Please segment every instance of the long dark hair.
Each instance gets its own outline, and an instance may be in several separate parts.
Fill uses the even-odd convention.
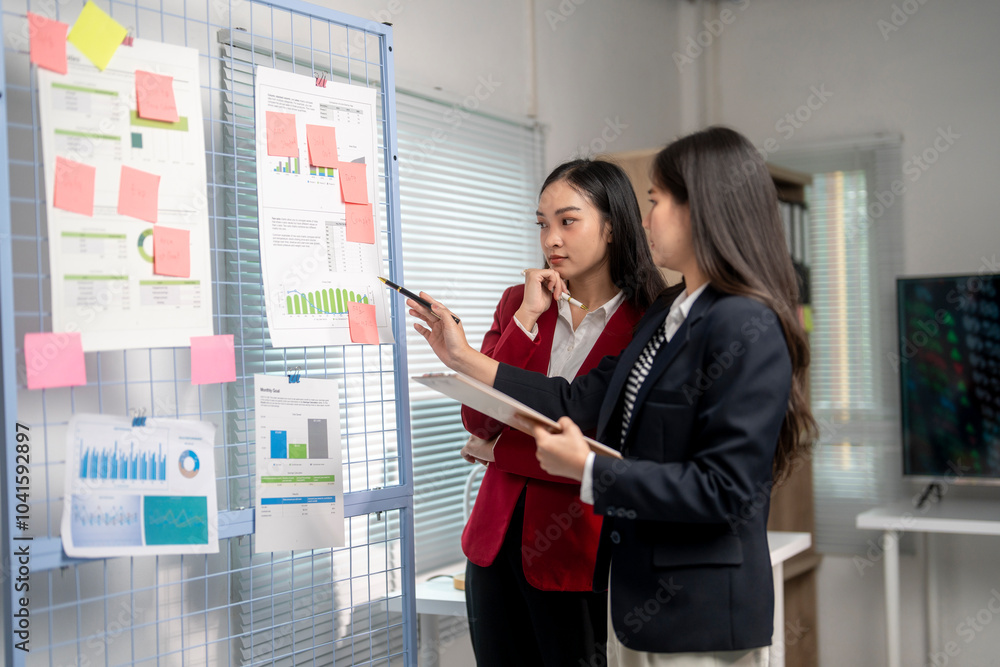
[[[601,213],[604,223],[610,226],[611,238],[608,251],[610,275],[613,282],[623,293],[626,300],[640,312],[648,308],[667,285],[652,259],[635,193],[629,178],[621,168],[609,162],[600,160],[578,159],[561,164],[549,174],[539,191],[540,195],[552,183],[564,181],[582,195]]]
[[[783,480],[800,448],[812,440],[817,428],[806,395],[806,372],[810,358],[806,337],[797,315],[798,284],[786,243],[777,202],[777,193],[763,158],[750,141],[734,130],[723,127],[712,127],[682,138],[670,144],[657,155],[653,163],[652,178],[657,187],[668,191],[677,203],[689,205],[694,251],[698,265],[714,288],[725,293],[747,296],[765,304],[777,314],[784,332],[792,364],[792,386],[773,465],[774,479]]]

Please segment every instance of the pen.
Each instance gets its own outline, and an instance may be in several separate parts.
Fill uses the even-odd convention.
[[[395,290],[401,294],[419,303],[428,309],[433,314],[440,319],[442,317],[432,310],[431,303],[413,293],[405,288],[394,283],[385,278],[379,276],[379,280],[388,287]],[[461,320],[453,314],[451,314],[452,319],[454,320],[456,324],[460,324]]]
[[[589,312],[589,308],[584,304],[578,300],[571,297],[570,293],[563,292],[558,298],[582,309]],[[527,268],[521,271],[522,276],[526,274]]]

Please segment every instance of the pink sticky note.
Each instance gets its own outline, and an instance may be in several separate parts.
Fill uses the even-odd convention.
[[[190,277],[190,232],[186,230],[173,229],[158,225],[153,228],[153,274],[180,277]]]
[[[117,211],[121,215],[126,215],[153,223],[157,223],[158,205],[158,190],[161,176],[122,165],[120,173],[120,185]]]
[[[61,74],[67,74],[66,39],[69,26],[67,24],[28,12],[30,47],[30,61],[39,66]]]
[[[172,83],[173,77],[136,69],[135,78],[137,109],[137,114],[140,118],[173,123],[179,120]]]
[[[194,385],[217,383],[232,382],[236,380],[234,344],[234,335],[216,335],[191,337],[191,381]]]
[[[86,381],[85,365],[80,333],[27,333],[24,339],[24,349],[26,365],[27,385],[29,389],[38,389],[84,385]]]
[[[337,167],[341,187],[342,197],[346,203],[363,204],[369,204],[366,171],[366,165],[362,163],[338,163]]]
[[[346,241],[373,244],[375,243],[375,232],[372,208],[371,204],[348,204],[346,206]]]
[[[56,160],[53,203],[54,207],[92,217],[93,209],[96,167],[66,159],[58,156]]]
[[[307,140],[310,164],[314,166],[336,168],[338,164],[335,127],[331,127],[306,124]]]
[[[378,344],[379,338],[376,323],[376,315],[375,306],[371,304],[348,302],[348,315],[350,334],[352,342],[368,344]]]
[[[267,154],[271,156],[290,157],[299,157],[297,138],[295,114],[266,111]]]

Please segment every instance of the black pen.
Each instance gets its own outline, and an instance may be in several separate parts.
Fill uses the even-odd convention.
[[[419,303],[428,309],[432,314],[441,319],[440,315],[433,311],[431,303],[413,293],[405,288],[394,283],[385,278],[379,276],[379,280],[388,287],[395,290],[401,294]],[[460,324],[461,320],[453,314],[451,314],[452,319],[454,320],[456,324]]]

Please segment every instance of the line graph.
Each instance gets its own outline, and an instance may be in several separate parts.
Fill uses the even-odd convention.
[[[99,546],[104,545],[127,546],[142,546],[141,497],[137,495],[112,495],[92,494],[90,495],[73,495],[71,501],[71,529],[75,544],[83,546]]]
[[[208,540],[208,521],[207,496],[145,496],[144,501],[144,515],[145,541],[147,545],[165,545],[206,544]]]

